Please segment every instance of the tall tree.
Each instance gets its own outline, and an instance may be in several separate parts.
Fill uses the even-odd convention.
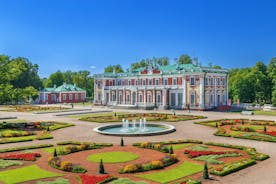
[[[119,64],[115,65],[111,65],[107,66],[104,70],[105,73],[112,73],[113,71],[113,69],[115,69],[115,73],[120,73],[124,72],[124,71],[121,65]]]
[[[192,62],[192,60],[190,56],[186,54],[182,54],[177,60],[177,63],[180,64],[191,64]]]

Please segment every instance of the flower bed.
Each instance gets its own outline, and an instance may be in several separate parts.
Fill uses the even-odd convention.
[[[190,150],[186,150],[185,149],[184,154],[188,154],[190,158],[193,158],[206,155],[217,155],[230,154],[237,153],[239,152],[231,151],[226,152],[224,151],[196,151]]]
[[[49,157],[48,160],[48,164],[52,167],[63,171],[77,173],[83,173],[87,172],[87,170],[81,166],[79,165],[74,164],[66,161],[60,161],[62,160],[58,157]]]
[[[117,178],[113,176],[108,174],[102,175],[98,175],[92,176],[85,174],[83,174],[79,176],[80,183],[83,184],[101,184],[106,183],[108,182],[116,179]]]
[[[0,156],[0,159],[11,160],[20,160],[31,161],[35,161],[36,159],[36,157],[39,157],[42,156],[38,153],[17,153],[19,154],[14,154],[4,155]]]
[[[191,179],[189,178],[181,182],[175,183],[178,184],[201,184],[201,181],[199,180]]]
[[[212,174],[220,176],[224,176],[229,174],[240,170],[250,166],[256,164],[256,161],[251,159],[243,159],[243,160],[226,164],[221,167],[218,167],[211,171],[211,175]]]
[[[67,145],[67,143],[71,143],[70,142],[66,142],[66,144],[63,144],[59,143],[58,145],[66,145],[68,146],[64,146],[63,149],[61,149],[57,150],[57,154],[60,155],[65,155],[70,154],[76,152],[87,150],[96,149],[100,149],[100,148],[112,146],[112,144],[101,144],[85,142],[81,143],[77,142],[72,142],[76,144],[73,144],[75,145]],[[77,145],[76,143],[77,143],[78,143]]]
[[[273,136],[276,136],[276,131],[273,131],[269,132],[262,132],[265,134]]]
[[[142,172],[152,170],[161,169],[168,166],[173,164],[177,162],[178,160],[175,154],[170,154],[172,155],[168,155],[161,159],[152,161],[147,163],[141,164],[132,164],[124,166],[122,169],[120,169],[119,173],[131,173]]]

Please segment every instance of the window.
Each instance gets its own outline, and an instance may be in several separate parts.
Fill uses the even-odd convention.
[[[148,103],[151,103],[152,102],[152,98],[151,94],[148,94]]]
[[[183,98],[183,93],[178,93],[178,106],[182,106]]]
[[[116,94],[114,92],[112,96],[112,101],[116,101]]]
[[[174,77],[173,81],[173,85],[177,85],[177,81]]]
[[[137,87],[138,85],[138,80],[135,80],[135,83]]]
[[[97,82],[98,88],[102,87],[101,86],[100,83],[102,82],[98,81]]]
[[[128,80],[128,84],[130,87],[131,84],[131,80]]]
[[[78,100],[78,94],[75,94],[75,100]]]
[[[226,84],[225,79],[224,77],[222,80],[222,85],[225,85]]]
[[[144,101],[142,99],[142,94],[140,94],[139,97],[139,102],[140,102]]]
[[[152,85],[152,79],[149,80],[149,85]]]
[[[192,94],[191,93],[190,100],[191,105],[194,105],[195,103],[195,96],[196,95]]]
[[[72,94],[69,94],[69,100],[72,100],[73,96]]]
[[[166,79],[165,78],[164,85],[168,85],[168,79]]]
[[[157,96],[157,103],[159,103],[160,105],[161,101],[161,95],[159,93]]]
[[[190,80],[190,85],[195,85],[195,81],[194,77],[191,77]]]
[[[213,78],[209,79],[211,80],[211,85],[215,85],[214,84]]]
[[[81,94],[81,100],[84,100],[85,98],[85,94]]]
[[[66,100],[66,94],[63,94],[63,100]]]
[[[176,104],[176,97],[175,93],[171,93],[171,106],[175,106]]]
[[[159,85],[159,79],[156,79],[155,81],[155,85]]]
[[[210,104],[213,104],[213,96],[214,95],[210,94]]]
[[[130,96],[131,95],[127,94],[127,100],[126,100],[128,104],[130,101]]]
[[[220,85],[220,79],[218,78],[216,78],[216,81],[217,85]]]
[[[45,94],[45,100],[48,100],[48,94]]]
[[[145,86],[146,85],[146,81],[144,79],[143,81],[143,85]]]
[[[208,78],[205,78],[205,85],[208,85]]]

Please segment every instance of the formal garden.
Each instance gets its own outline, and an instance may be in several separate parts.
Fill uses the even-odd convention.
[[[58,112],[69,111],[73,109],[69,107],[59,106],[48,106],[30,105],[7,105],[5,106],[1,106],[1,111],[14,112],[24,112],[39,113],[43,113]]]
[[[91,122],[104,123],[118,122],[122,122],[123,119],[127,120],[131,120],[130,121],[134,119],[138,120],[142,118],[146,118],[148,120],[146,121],[155,122],[174,122],[192,120],[205,118],[204,116],[186,115],[181,114],[177,114],[174,112],[170,113],[172,114],[164,113],[134,113],[114,112],[109,112],[105,113],[89,114],[84,115],[70,116],[72,117],[80,119],[79,120]]]
[[[30,122],[22,120],[9,120],[0,122],[0,144],[12,143],[19,142],[31,141],[36,140],[53,139],[53,137],[51,134],[52,131],[63,128],[71,126],[75,126],[72,124],[60,122],[48,121],[38,122],[40,121],[34,122]]]
[[[216,128],[216,133],[215,131],[214,135],[219,136],[231,137],[236,138],[248,139],[261,141],[276,142],[276,122],[274,121],[260,120],[238,119],[223,119],[219,120],[216,120],[199,122],[195,123],[198,124],[212,127]]]
[[[7,184],[18,183],[45,184],[59,184],[80,183],[84,184],[109,183],[125,183],[129,184],[162,183],[189,184],[203,183],[211,177],[221,177],[246,168],[270,157],[269,156],[258,152],[255,148],[240,146],[209,142],[204,143],[197,140],[183,140],[160,142],[147,142],[135,143],[131,145],[125,145],[123,137],[117,146],[109,143],[100,143],[69,141],[58,142],[57,144],[44,144],[33,146],[15,147],[0,150],[0,182]]]

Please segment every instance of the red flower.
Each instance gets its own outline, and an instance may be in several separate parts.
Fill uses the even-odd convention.
[[[262,132],[264,133],[272,136],[276,136],[276,131],[273,131],[269,132]]]
[[[100,182],[105,181],[107,179],[112,177],[112,176],[108,174],[104,175],[98,175],[92,176],[85,174],[81,175],[80,174],[81,183],[84,184],[96,184]]]
[[[0,156],[0,159],[4,159],[17,160],[33,161],[37,160],[36,159],[36,157],[39,157],[42,156],[38,153],[17,153],[19,154],[14,154],[4,155]]]

